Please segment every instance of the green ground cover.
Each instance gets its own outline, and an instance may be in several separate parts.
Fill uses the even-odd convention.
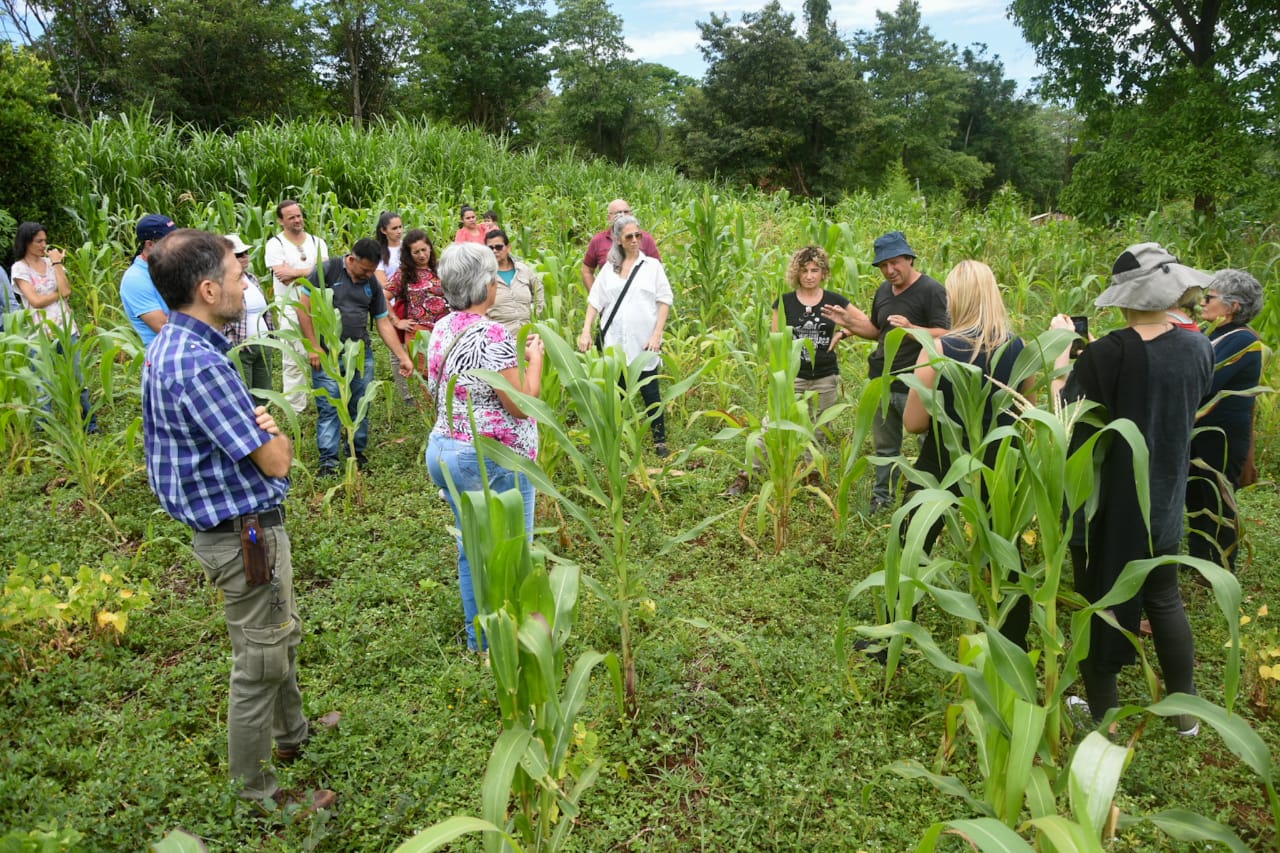
[[[100,161],[80,163],[86,241],[68,258],[79,321],[99,338],[104,370],[90,368],[104,434],[55,454],[56,432],[38,436],[20,408],[0,408],[0,539],[10,582],[23,554],[52,575],[89,567],[103,586],[151,584],[151,605],[132,612],[123,637],[108,626],[55,629],[46,623],[0,624],[0,831],[77,832],[77,850],[135,850],[182,826],[216,849],[390,850],[433,821],[479,810],[480,781],[499,729],[492,674],[463,652],[450,514],[421,463],[431,417],[386,401],[374,406],[370,473],[361,498],[315,483],[314,416],[295,424],[299,457],[288,507],[304,632],[299,671],[309,715],[342,709],[343,727],[318,739],[282,781],[338,790],[337,811],[279,828],[249,815],[225,781],[225,699],[230,660],[220,606],[190,557],[188,530],[161,514],[141,472],[141,447],[127,436],[137,416],[138,357],[120,327],[115,285],[131,253],[130,224],[142,210],[169,210],[184,224],[235,231],[257,245],[273,227],[267,210],[283,195],[303,196],[312,224],[335,247],[368,230],[383,205],[446,236],[458,201],[499,205],[522,254],[545,270],[552,326],[576,331],[584,310],[575,275],[580,252],[609,198],[625,194],[660,241],[679,300],[665,350],[675,376],[704,372],[668,415],[672,446],[690,453],[653,477],[655,494],[629,522],[631,553],[653,607],[634,608],[639,713],[624,719],[601,670],[582,713],[582,749],[604,761],[600,779],[585,799],[570,846],[582,850],[906,850],[937,820],[975,816],[960,801],[883,770],[908,758],[976,785],[982,776],[970,748],[944,744],[946,710],[958,689],[915,652],[888,686],[876,661],[835,653],[838,623],[879,621],[870,598],[847,599],[855,585],[882,566],[890,523],[859,515],[868,483],[854,483],[847,512],[810,490],[797,494],[784,548],[757,534],[750,498],[722,494],[742,462],[743,444],[713,440],[721,424],[701,412],[763,406],[764,325],[789,252],[806,241],[826,243],[837,263],[833,288],[866,303],[877,278],[868,264],[873,236],[903,226],[935,278],[964,256],[987,259],[997,271],[1020,326],[1035,334],[1054,310],[1084,310],[1118,248],[1143,238],[1171,242],[1190,263],[1251,268],[1274,297],[1280,244],[1261,236],[1197,222],[1177,210],[1101,234],[1065,222],[1034,229],[1011,197],[982,212],[901,195],[847,200],[829,211],[787,199],[717,191],[652,173],[615,172],[538,153],[515,156],[478,137],[399,126],[373,130],[365,143],[314,125],[258,129],[225,143],[156,126],[102,122],[92,142],[67,135]],[[1121,781],[1116,805],[1132,816],[1180,807],[1224,823],[1252,849],[1273,849],[1276,830],[1263,786],[1212,730],[1189,742],[1149,724]],[[1237,710],[1275,754],[1280,734],[1255,658],[1280,647],[1280,631],[1259,610],[1277,590],[1279,504],[1273,478],[1274,404],[1262,403],[1258,446],[1265,480],[1241,499],[1252,559],[1242,572],[1246,675]],[[1184,591],[1196,633],[1199,689],[1211,702],[1224,704],[1227,629],[1206,590],[1188,583]],[[607,562],[582,524],[541,498],[542,543],[593,577]],[[616,649],[619,623],[595,596],[583,590],[573,652]],[[1188,849],[1146,824],[1123,829],[1110,850]],[[865,345],[841,353],[846,399],[855,404],[865,383]],[[928,606],[917,620],[949,651],[964,625]],[[0,380],[16,396],[24,345],[7,341]],[[1121,683],[1124,698],[1144,704],[1150,695],[1135,669]],[[696,537],[658,558],[670,538],[723,513]],[[826,475],[828,498],[840,479],[838,462],[861,449],[841,446]],[[552,476],[568,489],[575,475],[561,457]],[[852,409],[835,422],[836,435],[853,434]],[[638,480],[628,488],[629,506],[645,493]]]

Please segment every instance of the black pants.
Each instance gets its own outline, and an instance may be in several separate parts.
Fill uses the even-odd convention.
[[[658,377],[657,367],[641,372],[639,379],[639,389],[646,408],[650,423],[651,434],[655,443],[662,443],[666,441],[664,415],[661,403],[661,392]],[[624,373],[619,382],[620,386],[626,390],[626,378]]]
[[[1156,568],[1148,575],[1140,592],[1142,607],[1150,623],[1153,641],[1168,693],[1196,694],[1193,678],[1194,662],[1194,643],[1191,629],[1181,598],[1176,564],[1167,564]],[[1117,682],[1118,667],[1096,661],[1097,642],[1090,642],[1090,654],[1079,664],[1091,713],[1095,720],[1100,720],[1108,709],[1120,706]],[[1089,586],[1084,576],[1086,565],[1084,547],[1072,546],[1071,552],[1076,588],[1085,590]],[[1091,633],[1110,628],[1095,616],[1091,621]],[[1153,556],[1176,553],[1178,548],[1159,550]]]

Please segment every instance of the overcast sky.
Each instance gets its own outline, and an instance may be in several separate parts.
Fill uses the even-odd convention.
[[[709,20],[711,13],[726,14],[736,23],[744,12],[757,12],[767,0],[741,5],[726,5],[725,0],[630,0],[612,4],[614,12],[623,18],[626,40],[637,58],[666,65],[700,80],[706,68],[698,48],[700,40],[697,22]],[[1024,41],[1020,31],[1006,16],[1007,0],[920,0],[922,22],[935,37],[963,48],[975,43],[986,43],[989,54],[997,54],[1004,64],[1006,76],[1019,82],[1019,92],[1025,90],[1039,73],[1032,48]],[[831,16],[842,36],[849,37],[859,30],[873,30],[877,23],[875,10],[893,11],[897,6],[896,0],[833,0]],[[782,0],[782,7],[795,15],[798,27],[803,25],[803,0]]]

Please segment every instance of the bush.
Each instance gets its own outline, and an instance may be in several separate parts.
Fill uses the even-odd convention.
[[[0,137],[6,141],[0,149],[0,206],[18,221],[35,220],[44,223],[52,233],[63,233],[59,226],[68,222],[64,209],[69,200],[66,161],[58,140],[57,123],[52,107],[58,98],[49,93],[51,79],[49,65],[25,50],[6,47],[0,49]]]

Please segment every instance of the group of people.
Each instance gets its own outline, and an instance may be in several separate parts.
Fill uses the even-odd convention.
[[[161,307],[133,297],[121,301],[140,334],[147,330],[147,354],[142,379],[144,440],[149,484],[167,513],[193,528],[193,550],[208,579],[222,590],[233,656],[228,714],[230,773],[242,785],[241,795],[269,812],[279,807],[327,808],[337,796],[330,790],[287,792],[279,788],[274,765],[297,759],[314,732],[338,724],[336,711],[310,723],[304,715],[295,670],[300,632],[284,507],[294,448],[249,387],[270,387],[239,373],[228,356],[235,338],[243,343],[271,333],[269,300],[248,271],[248,247],[236,236],[175,228],[171,220],[149,215],[138,224],[139,252],[131,271],[142,272]],[[511,258],[507,234],[491,227],[481,242],[457,240],[439,256],[423,230],[404,231],[399,215],[383,214],[375,238],[359,239],[343,257],[329,258],[323,241],[306,233],[301,207],[289,200],[276,209],[282,232],[267,242],[281,327],[297,327],[311,364],[313,386],[328,387],[310,309],[318,287],[331,289],[345,340],[365,340],[364,378],[373,374],[367,329],[372,318],[404,377],[422,369],[437,414],[425,454],[427,470],[458,518],[460,493],[481,488],[482,469],[494,489],[518,488],[525,498],[525,529],[532,536],[534,495],[530,480],[490,460],[481,468],[475,439],[485,435],[533,459],[537,451],[537,426],[513,396],[475,376],[476,370],[494,370],[525,396],[540,396],[544,348],[537,333],[524,336],[522,362],[517,356],[517,335],[531,313],[543,310],[541,286],[531,268]],[[673,295],[659,260],[643,256],[635,218],[614,215],[599,281],[593,289],[592,310],[607,317],[606,339],[631,356],[656,359]],[[486,643],[474,630],[477,607],[468,558],[459,538],[459,579],[469,648],[484,656]],[[337,435],[325,434],[325,394],[317,397],[321,469],[336,456]],[[416,362],[404,346],[422,331],[430,335]],[[645,374],[656,391],[656,365],[646,360]],[[663,439],[660,410],[654,414],[654,439]],[[355,445],[358,459],[366,436],[358,432]],[[661,399],[641,389],[651,407]]]
[[[1124,327],[1086,345],[1072,364],[1074,349],[1061,352],[1052,386],[1063,402],[1087,400],[1100,405],[1103,417],[1132,419],[1144,438],[1148,455],[1149,515],[1141,514],[1132,448],[1119,439],[1101,446],[1097,511],[1073,518],[1071,548],[1076,590],[1092,603],[1106,596],[1131,560],[1177,554],[1186,537],[1189,553],[1234,570],[1239,541],[1234,498],[1251,456],[1254,399],[1262,373],[1260,340],[1248,324],[1262,309],[1263,291],[1255,277],[1235,269],[1210,275],[1186,266],[1157,243],[1132,245],[1113,264],[1111,284],[1094,305],[1121,309]],[[981,432],[1014,422],[1012,390],[1031,394],[1034,376],[1012,389],[1013,369],[1025,342],[1014,332],[994,274],[986,264],[967,259],[950,271],[944,286],[914,268],[916,256],[900,231],[876,239],[874,262],[884,276],[867,313],[821,287],[830,271],[825,251],[812,245],[794,254],[787,277],[794,290],[775,303],[774,329],[781,311],[794,336],[814,341],[814,357],[804,353],[796,393],[816,392],[813,405],[820,412],[837,400],[834,348],[848,334],[879,341],[869,358],[869,376],[899,377],[913,370],[922,387],[935,391],[932,409],[918,391],[893,378],[886,405],[876,410],[874,448],[879,457],[899,457],[903,430],[924,434],[915,466],[940,481],[951,463],[946,429],[967,447],[951,383],[914,336],[902,336],[891,364],[886,364],[886,338],[894,328],[925,330],[941,357],[977,366],[991,395],[982,413]],[[1169,692],[1193,693],[1194,642],[1180,593],[1177,566],[1171,562],[1151,571],[1137,596],[1111,610],[1122,627],[1136,635],[1145,614]],[[1119,703],[1117,675],[1135,656],[1127,637],[1095,616],[1089,653],[1081,666],[1085,698],[1078,700],[1098,720]],[[895,501],[897,493],[895,465],[878,465],[870,509],[874,513]],[[1008,611],[1001,632],[1025,647],[1031,604],[1024,598]],[[1173,718],[1180,735],[1195,735],[1199,726],[1191,716]],[[1095,428],[1082,425],[1073,433],[1073,449],[1082,446]],[[1209,334],[1203,334],[1186,313],[1198,304]],[[1071,316],[1057,315],[1050,328],[1076,332]],[[925,544],[930,550],[941,529],[937,524]]]
[[[476,376],[492,370],[524,396],[540,396],[545,349],[538,334],[520,330],[545,309],[540,279],[512,255],[506,231],[464,207],[461,235],[439,255],[424,229],[405,229],[397,213],[382,214],[373,237],[357,240],[344,256],[330,258],[325,241],[306,232],[302,206],[288,199],[275,209],[281,229],[264,247],[273,285],[269,294],[250,272],[250,248],[239,237],[178,228],[166,216],[148,215],[137,223],[138,253],[121,283],[122,306],[148,348],[141,384],[148,481],[166,511],[192,528],[195,558],[222,592],[234,657],[228,715],[230,768],[245,797],[268,809],[294,801],[315,809],[334,802],[331,790],[297,796],[280,791],[272,764],[297,758],[315,729],[337,722],[330,714],[314,725],[304,717],[295,675],[299,627],[284,509],[294,448],[252,390],[271,388],[270,349],[260,342],[280,328],[298,328],[317,394],[320,471],[338,464],[340,431],[331,400],[339,399],[312,317],[312,299],[325,287],[341,320],[341,339],[365,342],[355,401],[374,370],[368,329],[372,320],[404,378],[420,370],[436,414],[425,454],[426,468],[460,522],[458,495],[482,487],[477,438],[485,435],[532,459],[538,452],[537,426],[516,397]],[[1139,524],[1132,457],[1123,441],[1112,442],[1103,453],[1100,509],[1075,524],[1076,589],[1092,602],[1105,595],[1128,560],[1177,552],[1184,535],[1184,502],[1192,521],[1191,551],[1233,565],[1236,543],[1231,486],[1239,486],[1251,439],[1253,397],[1262,370],[1258,338],[1247,325],[1262,306],[1262,289],[1252,275],[1231,269],[1212,276],[1191,269],[1155,244],[1141,244],[1120,256],[1097,306],[1121,308],[1126,327],[1089,344],[1070,368],[1064,352],[1056,394],[1100,403],[1109,416],[1134,419],[1150,452],[1150,537],[1132,535]],[[902,231],[876,238],[873,261],[883,277],[867,312],[827,289],[830,258],[816,245],[795,252],[786,277],[793,290],[774,303],[773,326],[810,340],[795,387],[824,411],[839,399],[837,344],[850,335],[875,341],[869,374],[893,382],[874,426],[875,453],[888,458],[900,456],[903,430],[926,434],[917,466],[940,475],[950,462],[934,422],[957,418],[948,381],[914,335],[902,336],[889,360],[888,334],[896,328],[925,330],[943,357],[976,365],[996,386],[1007,386],[1020,347],[991,269],[980,261],[962,261],[941,284],[915,268],[916,256]],[[675,297],[656,248],[623,199],[609,204],[609,228],[595,235],[581,265],[589,303],[577,346],[588,351],[598,324],[604,346],[619,349],[636,368],[657,454],[668,453],[658,379],[665,326]],[[1170,692],[1192,693],[1193,644],[1173,565],[1152,571],[1138,596],[1114,612],[1121,625],[1135,632],[1145,611]],[[47,322],[69,323],[69,282],[42,226],[25,222],[19,231],[13,290]],[[1099,719],[1118,702],[1115,675],[1133,653],[1127,642],[1101,620],[1094,620],[1094,641],[1081,671],[1089,707]],[[468,556],[458,540],[458,570],[468,648],[484,655]],[[534,495],[529,479],[488,459],[483,469],[493,489],[518,488],[525,500],[525,531],[532,536]],[[1185,329],[1170,313],[1195,289],[1211,334]],[[877,467],[871,510],[896,502],[898,471],[888,464]],[[1008,394],[984,413],[984,428],[1013,420]],[[1003,629],[1017,640],[1026,636],[1028,607],[1014,610]],[[933,408],[899,379],[910,371],[936,393]],[[303,380],[285,358],[285,393],[294,395]],[[353,437],[357,461],[363,465],[367,425]],[[1215,400],[1194,438],[1197,410]],[[227,354],[239,343],[242,377]],[[1193,734],[1194,720],[1176,720],[1180,732]],[[1071,329],[1070,317],[1057,316],[1051,326]]]

